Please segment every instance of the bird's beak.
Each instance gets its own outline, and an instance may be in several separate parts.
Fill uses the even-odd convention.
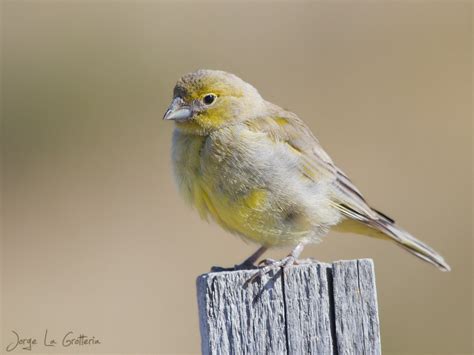
[[[163,119],[165,120],[184,121],[190,119],[192,115],[192,111],[190,106],[186,105],[182,99],[178,97],[175,97],[169,107],[165,113]]]

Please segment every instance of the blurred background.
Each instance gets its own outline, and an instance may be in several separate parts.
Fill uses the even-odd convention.
[[[213,265],[230,266],[243,260],[256,248],[204,221],[182,201],[175,188],[170,165],[170,143],[173,124],[160,120],[171,99],[173,85],[181,75],[199,68],[221,69],[235,73],[256,86],[264,97],[302,116],[334,160],[349,175],[371,203],[445,256],[454,271],[444,274],[389,243],[350,235],[331,234],[319,245],[308,247],[303,256],[329,262],[338,259],[374,258],[376,269],[383,349],[385,354],[472,353],[472,236],[472,2],[297,3],[110,1],[2,1],[1,31],[2,147],[2,285],[2,352],[14,339],[12,330],[42,341],[46,327],[56,338],[70,330],[100,339],[102,344],[91,347],[59,348],[33,347],[36,352],[198,353],[200,347],[194,279]],[[282,257],[287,249],[270,252],[267,257]]]

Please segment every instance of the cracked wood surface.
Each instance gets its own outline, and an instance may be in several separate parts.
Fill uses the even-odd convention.
[[[318,263],[305,264],[291,267],[282,272],[266,275],[261,281],[247,283],[256,270],[212,272],[199,276],[197,280],[197,290],[201,337],[201,349],[203,354],[380,354],[381,352],[374,269],[372,260],[367,259],[348,261],[339,261],[332,264]]]

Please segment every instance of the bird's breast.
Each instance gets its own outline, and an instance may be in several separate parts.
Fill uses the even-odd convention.
[[[245,137],[235,136],[239,132],[231,132],[227,135],[202,137],[198,136],[187,136],[177,132],[173,140],[173,157],[174,169],[179,188],[185,197],[198,211],[203,218],[210,216],[224,228],[261,244],[274,245],[292,243],[295,238],[303,237],[310,232],[311,226],[305,213],[304,208],[291,199],[282,197],[283,189],[275,189],[271,183],[268,174],[258,166],[265,160],[256,160],[252,151],[253,145],[245,141]]]
[[[218,221],[227,220],[228,206],[248,195],[250,190],[255,190],[256,185],[250,183],[236,163],[232,161],[236,154],[220,139],[213,137],[184,134],[179,131],[175,131],[173,141],[172,158],[175,176],[179,189],[187,201],[196,207],[203,218],[210,214]],[[249,202],[253,207],[260,193],[255,193],[248,196]]]

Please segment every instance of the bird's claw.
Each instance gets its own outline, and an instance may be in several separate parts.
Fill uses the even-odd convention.
[[[260,262],[259,261],[259,265],[265,265],[259,269],[248,281],[250,282],[254,282],[271,272],[277,272],[279,268],[284,269],[295,264],[296,264],[296,257],[290,255],[280,260],[269,259],[265,259]]]
[[[272,258],[269,258],[261,260],[258,264],[259,267],[264,266],[269,266],[273,264],[278,262],[280,260],[270,259]]]

